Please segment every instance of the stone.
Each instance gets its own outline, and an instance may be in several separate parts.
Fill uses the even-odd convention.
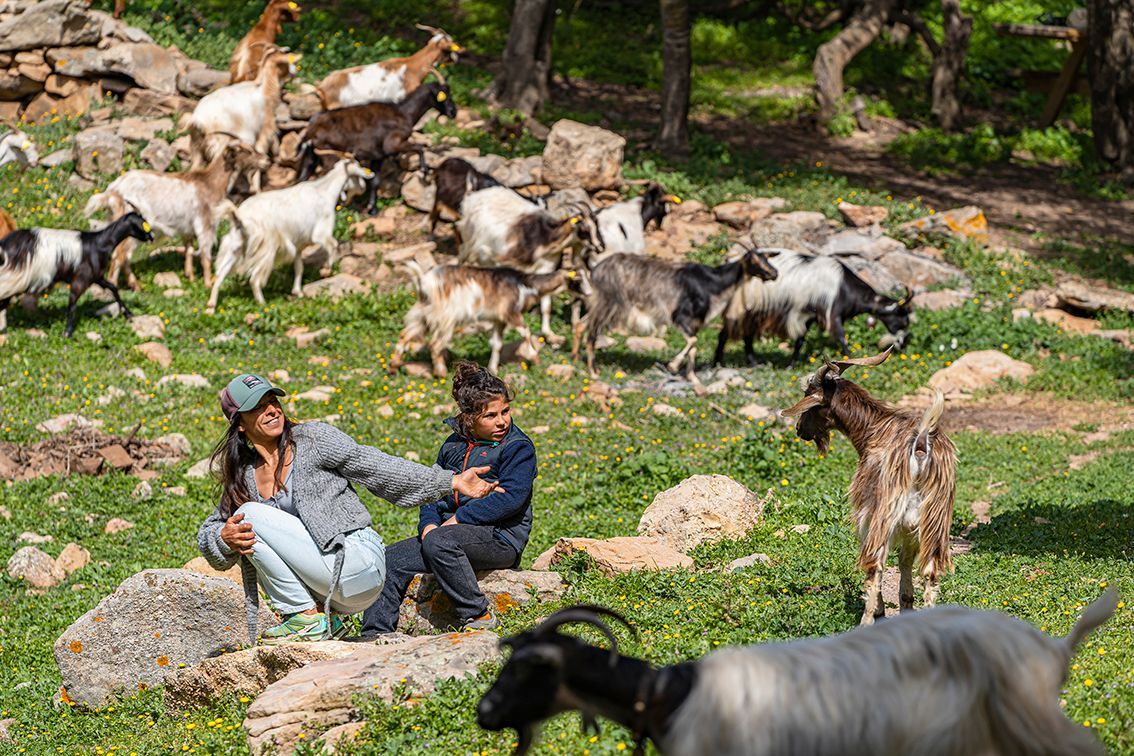
[[[517,188],[546,183],[543,179],[543,156],[535,155],[526,157],[512,159],[507,161],[498,169],[491,174],[501,185],[512,188]]]
[[[965,240],[971,240],[983,246],[987,246],[989,239],[988,222],[983,212],[978,206],[965,206],[933,214],[897,225],[895,232],[910,238],[932,233],[939,233]]]
[[[368,295],[371,287],[370,283],[350,274],[341,273],[330,277],[314,281],[303,286],[302,291],[304,297],[328,296],[332,301],[337,301],[346,295]]]
[[[693,475],[673,487],[657,494],[641,516],[637,531],[639,535],[658,537],[678,551],[686,553],[701,544],[743,537],[756,523],[763,513],[763,504],[753,492],[726,475]]]
[[[143,480],[136,485],[132,493],[132,498],[141,501],[147,500],[153,497],[153,489],[151,485],[148,481]]]
[[[154,138],[158,132],[174,130],[173,120],[167,117],[152,119],[145,119],[137,117],[130,117],[117,122],[117,133],[122,139],[148,142]]]
[[[754,553],[754,554],[734,560],[728,565],[728,571],[734,572],[751,567],[757,564],[764,565],[770,565],[772,561],[768,555],[764,553]]]
[[[30,531],[26,531],[21,533],[16,539],[18,542],[38,545],[39,544],[50,543],[54,541],[54,537],[50,535],[43,535]]]
[[[39,83],[43,84],[51,73],[51,67],[41,62],[39,63],[21,63],[17,68],[20,75]]]
[[[9,72],[0,72],[0,100],[11,101],[19,100],[36,93],[42,89],[39,83],[17,72],[7,71]]]
[[[283,96],[287,104],[290,117],[296,120],[308,120],[323,111],[322,103],[317,93],[310,92],[306,93],[294,93]]]
[[[321,739],[324,753],[333,753],[338,752],[337,747],[340,742],[348,742],[354,740],[360,732],[366,727],[366,721],[353,721],[333,727],[322,734]]]
[[[198,556],[184,564],[182,568],[199,574],[226,579],[242,586],[242,574],[238,563],[226,570],[221,571],[213,568],[203,556]]]
[[[243,590],[230,581],[201,575],[184,569],[150,569],[128,578],[112,593],[67,628],[54,645],[54,654],[68,698],[83,706],[105,706],[119,694],[128,695],[164,681],[182,667],[190,667],[247,641]],[[258,621],[263,627],[275,622],[274,615],[261,603]]]
[[[72,542],[67,544],[56,559],[56,564],[66,577],[88,565],[91,560],[91,556],[88,550],[77,544]]]
[[[831,235],[828,220],[824,214],[812,211],[794,211],[786,213],[775,213],[752,224],[745,241],[746,247],[781,247],[801,251],[809,251],[823,246]]]
[[[329,387],[316,387],[305,392],[294,395],[293,400],[320,402],[329,402],[333,397],[333,388]]]
[[[105,460],[108,465],[118,470],[124,470],[133,467],[134,461],[124,447],[119,444],[114,444],[98,450],[98,454]]]
[[[572,378],[575,373],[575,366],[568,364],[552,364],[546,369],[545,373],[550,377],[556,378],[562,381],[566,381]]]
[[[906,251],[895,251],[878,258],[876,263],[884,268],[898,281],[904,286],[911,288],[924,288],[935,285],[960,283],[964,285],[968,285],[969,279],[959,268],[932,258]]]
[[[888,216],[888,209],[881,206],[868,206],[858,205],[843,201],[837,207],[847,224],[856,227],[865,227],[882,223]]]
[[[192,479],[203,479],[208,478],[212,474],[213,470],[210,466],[210,458],[205,458],[196,463],[185,472],[185,477]]]
[[[436,265],[433,255],[437,248],[434,242],[430,241],[383,252],[382,257],[384,262],[394,265],[413,260],[426,271]]]
[[[157,363],[163,368],[168,368],[172,362],[172,354],[168,347],[158,342],[151,341],[135,346],[135,350],[139,352],[148,360]]]
[[[193,388],[207,388],[209,384],[208,380],[199,374],[194,373],[192,374],[172,374],[164,376],[156,382],[158,388],[169,385],[178,385]]]
[[[663,539],[646,536],[624,536],[603,540],[584,538],[560,538],[555,545],[540,555],[532,565],[532,570],[546,570],[578,551],[586,553],[595,564],[598,570],[609,577],[632,571],[650,571],[674,569],[692,569],[694,562],[689,556],[674,549]]]
[[[1025,384],[1035,370],[1030,364],[1012,358],[997,349],[966,353],[951,365],[936,372],[929,380],[929,386],[944,392],[947,397],[963,396],[975,390],[989,388],[1002,378],[1010,378]]]
[[[668,344],[664,339],[657,337],[630,336],[626,339],[625,344],[628,351],[637,354],[649,353],[663,351],[668,349]]]
[[[747,229],[755,222],[769,216],[776,210],[782,209],[786,204],[784,198],[759,198],[750,200],[726,202],[713,207],[712,212],[716,220],[738,229]]]
[[[294,670],[266,688],[249,707],[244,724],[251,753],[259,754],[270,748],[289,751],[303,733],[312,740],[323,732],[357,718],[356,699],[363,694],[390,702],[400,686],[417,698],[431,694],[439,681],[475,675],[479,664],[499,659],[498,638],[493,632],[481,632],[419,637],[397,644],[379,646],[366,644],[350,655],[315,662]]]
[[[165,329],[165,325],[162,319],[155,315],[136,315],[129,321],[131,329],[138,338],[147,340],[151,340],[163,338]]]
[[[805,524],[798,524],[791,527],[791,531],[797,534],[807,534],[810,530],[812,526]]]
[[[82,89],[86,88],[89,84],[85,79],[52,73],[46,79],[44,83],[44,89],[49,93],[58,97],[66,97]]]
[[[176,86],[178,91],[187,97],[200,98],[220,87],[228,84],[231,79],[227,71],[220,71],[206,67],[196,67],[179,73],[176,80]]]
[[[73,149],[67,148],[55,151],[40,159],[40,166],[46,169],[60,167],[68,163],[73,162],[74,158]]]
[[[533,601],[542,603],[558,599],[567,591],[567,585],[557,572],[549,571],[520,570],[503,569],[477,572],[478,583],[493,610],[500,615]],[[460,624],[453,606],[432,574],[415,575],[401,607],[398,630],[410,634],[421,634],[450,629]]]
[[[776,418],[776,411],[756,403],[751,403],[742,407],[738,410],[738,414],[754,422],[762,420],[769,421],[774,421]]]
[[[44,589],[54,587],[67,578],[61,567],[46,553],[34,546],[25,546],[16,551],[9,559],[7,563],[7,571],[9,576],[15,579],[23,579],[33,587]]]
[[[331,335],[330,329],[322,328],[315,331],[310,331],[305,327],[299,326],[288,330],[287,337],[295,340],[296,348],[307,348],[323,338]]]
[[[665,417],[681,417],[685,414],[680,409],[662,402],[657,402],[651,405],[651,410],[654,415]]]
[[[831,255],[857,255],[872,261],[891,253],[904,253],[907,249],[905,244],[882,233],[878,226],[861,229],[853,228],[843,230],[827,238],[818,251],[822,254]]]
[[[95,180],[102,174],[117,175],[123,168],[124,141],[111,129],[104,127],[96,127],[78,133],[74,138],[74,145],[76,160],[76,170],[84,179]]]
[[[578,187],[591,191],[607,188],[618,188],[622,183],[621,171],[625,138],[615,133],[598,127],[586,125],[564,118],[552,126],[543,152],[542,169],[542,180],[556,189]]]
[[[163,444],[169,447],[180,457],[187,457],[191,452],[191,445],[188,439],[184,434],[175,432],[161,436],[155,439],[156,443]]]
[[[97,427],[102,425],[101,421],[96,420],[92,421],[81,415],[73,413],[67,413],[55,417],[36,425],[36,430],[44,433],[55,434],[61,433],[73,428],[88,428]]]
[[[350,228],[352,238],[359,239],[364,237],[368,234],[372,234],[380,236],[391,235],[397,230],[397,222],[393,217],[385,216],[379,216],[377,217],[369,218],[353,223]]]
[[[171,486],[163,489],[163,494],[168,496],[181,498],[187,496],[188,492],[186,487],[182,486]]]
[[[421,177],[419,173],[414,172],[404,181],[401,187],[401,195],[406,204],[413,209],[423,212],[429,212],[432,208],[436,192],[435,184],[431,181],[427,183]]]
[[[972,292],[964,290],[945,289],[934,291],[917,293],[912,300],[912,306],[916,309],[935,311],[949,309],[961,306],[972,297]]]
[[[173,288],[180,287],[182,283],[180,278],[177,273],[170,271],[165,271],[155,274],[153,280],[154,285],[163,288]]]
[[[47,0],[29,6],[24,12],[0,23],[0,50],[8,51],[27,50],[68,45],[96,45],[102,36],[103,23],[81,3],[70,0]]]
[[[1134,313],[1134,294],[1099,285],[1088,286],[1071,280],[1058,284],[1055,294],[1055,299],[1060,306],[1091,312],[1097,312],[1103,310],[1121,310]]]
[[[92,191],[95,187],[95,182],[84,178],[76,172],[68,177],[68,185],[77,192],[84,193]],[[101,341],[101,335],[96,332],[88,332],[84,335],[90,340],[96,342]]]
[[[8,54],[9,60],[4,64],[7,66],[13,63],[18,64],[30,64],[39,65],[44,64],[45,58],[42,51],[32,50],[18,51],[13,55]]]
[[[14,122],[18,119],[22,107],[22,103],[18,101],[12,102],[8,102],[0,101],[0,120],[10,122]]]
[[[1047,308],[1034,313],[1032,317],[1059,327],[1066,331],[1084,334],[1091,333],[1100,329],[1100,325],[1098,321],[1091,318],[1079,317],[1056,308]]]
[[[21,117],[29,123],[36,123],[45,122],[58,112],[58,106],[61,100],[45,92],[41,92],[27,104]]]
[[[133,115],[146,116],[170,115],[182,113],[191,113],[195,107],[197,101],[174,94],[164,94],[147,89],[136,87],[128,90],[122,98],[121,109]]]
[[[178,70],[174,60],[164,48],[150,42],[113,44],[105,49],[67,47],[50,50],[47,57],[58,73],[78,78],[90,78],[124,76],[143,88],[158,94],[177,95]]]

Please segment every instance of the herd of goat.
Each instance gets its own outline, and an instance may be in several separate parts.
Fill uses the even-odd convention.
[[[722,319],[713,362],[721,363],[728,340],[741,338],[749,362],[754,362],[753,340],[767,335],[790,340],[794,364],[811,324],[818,324],[848,353],[843,324],[864,313],[886,326],[888,348],[876,357],[828,361],[802,381],[803,398],[783,415],[796,418],[796,433],[825,453],[833,430],[846,434],[860,458],[849,492],[865,581],[862,626],[883,616],[882,576],[891,547],[898,547],[902,614],[914,606],[914,574],[924,580],[924,613],[835,637],[723,650],[697,661],[658,669],[620,654],[605,617],[626,621],[605,608],[582,606],[559,611],[534,629],[504,640],[513,653],[478,707],[478,722],[487,729],[516,728],[519,753],[529,749],[538,723],[557,712],[579,710],[590,724],[598,714],[629,726],[640,750],[648,739],[666,754],[1078,754],[1102,752],[1094,738],[1062,715],[1057,696],[1076,644],[1113,614],[1116,598],[1111,592],[1090,606],[1066,638],[1058,641],[1007,615],[947,607],[934,609],[940,577],[951,570],[949,531],[954,509],[956,453],[939,426],[945,402],[939,392],[926,410],[892,409],[842,375],[851,366],[878,366],[909,339],[910,292],[893,298],[875,291],[838,259],[783,249],[744,249],[719,266],[671,262],[647,254],[646,231],[661,226],[678,198],[651,182],[637,196],[600,208],[571,195],[528,198],[458,158],[447,158],[433,172],[435,202],[429,218],[431,237],[441,222],[452,223],[458,263],[427,268],[408,262],[417,292],[390,364],[396,370],[408,353],[428,345],[435,375],[446,374],[445,351],[461,328],[490,327],[490,370],[498,369],[507,328],[521,334],[520,356],[536,360],[540,343],[523,318],[538,306],[543,340],[564,343],[550,326],[555,295],[571,297],[572,357],[582,348],[592,376],[598,339],[614,329],[649,334],[673,326],[686,341],[668,365],[702,391],[695,370],[697,334],[710,320]],[[263,179],[280,149],[275,112],[298,57],[274,44],[283,22],[297,22],[301,8],[291,0],[270,0],[260,20],[233,51],[230,84],[201,98],[190,121],[192,167],[179,173],[129,170],[89,199],[86,216],[106,211],[111,221],[100,230],[22,229],[0,210],[0,332],[11,299],[65,282],[71,287],[65,334],[74,333],[78,298],[94,283],[108,290],[129,317],[116,284],[120,271],[136,287],[129,260],[136,243],[160,237],[190,239],[184,273],[194,279],[193,257],[199,255],[211,313],[228,274],[246,275],[257,303],[274,268],[294,265],[293,295],[301,294],[304,247],[319,244],[334,262],[336,208],[360,195],[374,213],[378,178],[385,161],[412,153],[428,178],[423,146],[411,138],[415,126],[431,108],[450,118],[457,113],[452,93],[436,67],[462,50],[447,34],[428,26],[429,42],[413,55],[331,73],[316,88],[323,107],[301,134],[292,186],[263,190]],[[38,164],[36,145],[15,128],[0,139],[0,163]],[[607,651],[556,631],[568,623],[588,623],[610,639]],[[214,276],[211,256],[223,220],[230,228],[219,244]]]

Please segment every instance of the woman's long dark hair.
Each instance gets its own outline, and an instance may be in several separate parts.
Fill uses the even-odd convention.
[[[241,415],[237,413],[233,418],[224,435],[216,445],[210,457],[210,469],[215,470],[219,486],[220,500],[219,508],[222,515],[227,519],[242,505],[254,498],[246,483],[243,471],[245,467],[255,464],[259,457],[239,428]],[[286,451],[294,445],[291,436],[294,424],[285,414],[283,428],[278,445],[278,461],[275,474],[275,483],[278,490],[284,488],[282,477]]]
[[[498,398],[511,403],[514,394],[506,383],[487,369],[469,361],[461,361],[455,367],[452,388],[452,395],[458,406],[457,423],[462,436],[471,439],[473,425],[483,412],[488,403]]]

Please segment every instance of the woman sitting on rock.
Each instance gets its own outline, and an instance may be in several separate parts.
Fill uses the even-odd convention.
[[[277,398],[286,394],[258,375],[247,374],[236,376],[220,394],[220,404],[230,425],[210,458],[220,477],[220,504],[200,527],[197,540],[200,551],[215,569],[226,570],[239,560],[242,572],[251,642],[255,643],[258,605],[257,581],[284,621],[262,633],[263,644],[315,640],[343,634],[343,621],[330,613],[353,614],[371,605],[381,592],[386,572],[383,540],[370,527],[371,516],[351,485],[358,484],[399,507],[420,506],[454,491],[467,500],[486,496],[500,487],[480,478],[488,466],[472,466],[457,475],[439,466],[427,467],[358,443],[341,431],[323,422],[296,424],[286,417]]]
[[[361,640],[370,640],[395,631],[401,603],[414,574],[431,572],[453,604],[463,630],[491,629],[499,623],[480,588],[474,571],[517,567],[532,528],[532,491],[537,472],[535,449],[531,440],[511,422],[511,391],[501,379],[476,364],[465,362],[456,365],[451,392],[460,412],[446,422],[454,431],[443,443],[437,457],[437,465],[461,474],[472,465],[489,465],[490,471],[484,476],[499,486],[492,494],[472,503],[458,490],[419,510],[419,535],[392,544],[387,551],[387,579],[379,600],[364,613]]]

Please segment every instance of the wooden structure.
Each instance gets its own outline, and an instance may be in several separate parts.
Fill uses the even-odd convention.
[[[1070,52],[1054,85],[1050,90],[1047,102],[1039,123],[1039,128],[1045,128],[1053,124],[1075,82],[1087,50],[1087,31],[1071,27],[1035,24],[995,24],[994,28],[999,35],[1060,40],[1068,41],[1071,46]]]

